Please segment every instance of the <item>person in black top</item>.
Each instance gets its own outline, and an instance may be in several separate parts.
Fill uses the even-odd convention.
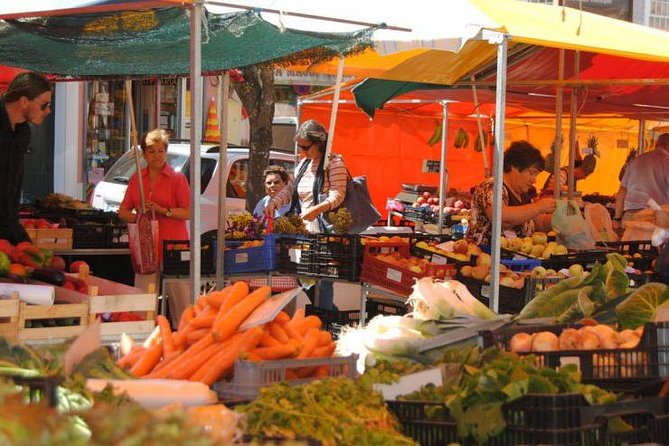
[[[31,132],[29,124],[40,125],[51,111],[51,85],[47,78],[40,74],[32,72],[25,72],[19,74],[13,79],[4,95],[0,101],[0,239],[5,239],[14,244],[30,240],[25,230],[19,221],[19,209],[24,169],[24,155],[28,149],[31,137]]]

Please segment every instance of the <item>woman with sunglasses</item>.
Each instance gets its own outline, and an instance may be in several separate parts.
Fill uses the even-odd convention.
[[[321,233],[326,231],[320,215],[336,208],[343,202],[346,194],[347,170],[341,156],[334,154],[330,155],[327,170],[323,165],[323,158],[327,144],[328,134],[323,125],[314,120],[308,120],[303,123],[298,130],[295,139],[298,147],[305,155],[296,168],[297,175],[294,182],[290,182],[270,200],[265,210],[265,214],[271,216],[275,210],[287,204],[291,204],[290,211],[299,215],[305,223],[307,230],[312,233]],[[333,302],[333,285],[331,281],[321,280],[319,288],[319,306],[326,309],[336,309]]]
[[[14,244],[24,241],[31,241],[20,222],[18,214],[23,181],[24,163],[24,155],[27,151],[31,140],[31,130],[29,124],[40,125],[51,111],[51,85],[47,78],[40,74],[32,72],[25,72],[17,75],[12,81],[0,102],[0,239],[5,239]]]
[[[281,190],[285,187],[289,180],[289,175],[283,166],[271,165],[264,170],[263,175],[265,188],[267,195],[258,202],[253,212],[254,217],[262,218],[265,214],[265,210],[270,200]],[[290,209],[290,205],[289,203],[275,210],[273,217],[277,218],[287,213]]]

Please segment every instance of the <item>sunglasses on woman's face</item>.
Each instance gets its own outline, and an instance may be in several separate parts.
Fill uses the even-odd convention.
[[[277,185],[282,183],[284,181],[280,180],[269,180],[264,183],[269,186],[272,185]]]
[[[306,151],[310,149],[314,144],[314,142],[311,142],[311,143],[305,146],[303,145],[299,145],[298,143],[298,148],[299,148],[304,151]]]
[[[50,107],[51,103],[52,102],[48,101],[47,102],[40,104],[39,107],[41,111],[45,111],[46,109]]]

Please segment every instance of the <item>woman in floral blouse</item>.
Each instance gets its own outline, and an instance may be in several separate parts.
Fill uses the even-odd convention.
[[[544,160],[539,150],[526,141],[514,141],[507,150],[504,157],[502,199],[502,232],[507,233],[512,232],[521,237],[529,236],[535,231],[535,224],[542,229],[550,229],[550,215],[555,210],[556,204],[554,198],[542,198],[533,202],[532,198],[537,175],[544,169]],[[488,178],[478,186],[474,193],[472,204],[472,219],[469,226],[468,237],[477,243],[489,245],[492,231],[493,178]]]

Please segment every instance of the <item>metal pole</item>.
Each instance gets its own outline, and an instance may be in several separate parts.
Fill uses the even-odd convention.
[[[560,199],[560,189],[559,184],[561,159],[562,139],[562,121],[563,99],[563,88],[561,84],[556,89],[556,112],[555,135],[554,148],[553,146],[554,164],[553,169],[554,195],[556,200]],[[558,72],[558,81],[564,81],[564,49],[559,49]]]
[[[298,99],[296,109],[297,126],[296,130],[296,132],[299,127],[301,123],[302,106],[303,104],[302,100]],[[296,166],[299,161],[299,154],[300,150],[297,145],[297,141],[295,141],[294,144],[294,150],[295,160]]]
[[[326,168],[329,166],[329,156],[331,152],[334,136],[340,93],[344,67],[344,57],[340,56],[339,58],[333,97],[333,103],[328,131],[328,137],[325,152],[323,156],[323,167]]]
[[[216,277],[216,289],[221,290],[224,286],[224,265],[225,231],[227,216],[226,195],[227,183],[229,172],[227,166],[228,126],[229,104],[229,95],[230,83],[229,72],[226,70],[223,76],[219,76],[218,89],[218,100],[220,121],[219,178],[219,206],[217,260]]]
[[[475,84],[475,76],[473,75],[471,76],[472,84],[472,89],[474,104],[476,112],[478,133],[482,148],[482,153],[484,168],[484,174],[485,178],[490,178],[490,165],[488,157],[488,149],[487,144],[484,143],[485,139],[484,140],[483,130],[481,122],[480,105]],[[476,150],[476,147],[473,149]]]
[[[646,149],[645,144],[645,127],[646,121],[642,119],[639,120],[638,134],[637,149],[637,153],[641,154],[645,152]]]
[[[489,305],[493,311],[498,312],[499,306],[500,243],[500,239],[502,227],[502,196],[503,173],[505,112],[506,90],[507,52],[508,48],[507,41],[508,36],[499,33],[499,40],[495,41],[497,45],[497,80],[496,97],[495,144],[493,174],[494,181],[493,196],[493,208],[491,242],[491,291]]]
[[[190,177],[191,200],[190,235],[191,239],[190,252],[191,303],[194,303],[200,294],[201,264],[200,204],[201,172],[200,156],[202,135],[202,113],[203,99],[201,69],[201,30],[204,6],[202,0],[194,0],[192,5],[190,27],[190,72],[191,106],[190,151],[191,156]]]
[[[578,102],[578,88],[572,88],[570,96],[570,123],[569,158],[568,181],[568,199],[572,201],[575,188],[574,167],[575,169],[576,149],[577,142],[576,139],[577,124]],[[574,75],[575,79],[579,79],[580,65],[580,51],[574,51]]]
[[[161,80],[157,78],[155,86],[155,103],[156,123],[155,128],[161,128],[160,118],[161,108]]]
[[[444,199],[446,195],[446,189],[448,181],[448,173],[446,164],[448,132],[448,101],[442,101],[442,126],[441,149],[440,172],[439,201],[438,226],[440,234],[443,234],[443,213]]]

